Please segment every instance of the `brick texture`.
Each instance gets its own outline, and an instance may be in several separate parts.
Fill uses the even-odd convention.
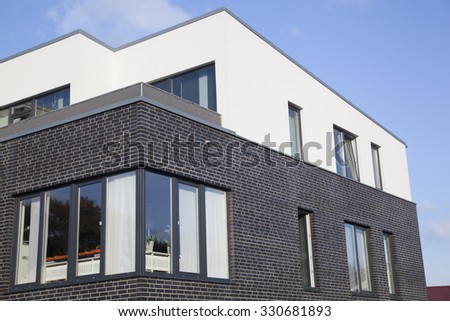
[[[293,168],[285,166],[292,158],[247,142],[241,138],[144,103],[139,102],[9,141],[0,144],[0,299],[5,300],[390,300],[426,300],[427,296],[415,204],[302,162]],[[227,164],[225,155],[220,166],[205,166],[198,148],[195,155],[199,166],[175,163],[172,152],[166,166],[157,167],[135,148],[131,148],[129,163],[130,168],[141,166],[158,169],[169,174],[229,189],[228,205],[230,261],[230,279],[228,283],[180,280],[143,276],[24,292],[14,293],[10,288],[15,195],[36,191],[66,183],[74,182],[115,172],[122,168],[107,169],[101,166],[106,157],[102,152],[102,143],[122,140],[124,132],[128,133],[132,142],[154,142],[155,162],[164,159],[163,142],[171,142],[177,132],[183,142],[195,132],[195,140],[205,144],[208,140],[226,146],[247,144],[247,153],[240,152],[238,147],[231,149],[233,161]],[[344,227],[346,221],[369,227],[368,237],[371,275],[373,293],[368,297],[350,293]],[[313,249],[317,288],[313,291],[302,287],[301,255],[298,224],[298,206],[313,209],[312,220]],[[382,237],[385,230],[393,234],[393,250],[397,296],[392,298],[389,294]],[[264,165],[264,155],[270,152],[274,166]],[[245,166],[258,157],[259,165]]]

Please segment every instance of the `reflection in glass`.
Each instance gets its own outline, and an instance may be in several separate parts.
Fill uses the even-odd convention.
[[[393,267],[392,246],[391,239],[392,239],[392,235],[388,234],[384,234],[383,236],[384,244],[385,256],[387,272],[389,291],[390,294],[395,294],[394,270]]]
[[[179,269],[181,272],[200,273],[199,262],[199,242],[198,219],[198,203],[197,188],[186,184],[179,184],[179,224],[180,242],[179,246],[180,250]]]
[[[154,86],[197,104],[205,108],[215,111],[217,110],[216,103],[216,88],[215,65],[209,65],[161,80],[152,84]]]
[[[100,261],[101,223],[102,201],[102,187],[101,183],[90,184],[79,188],[79,220],[78,243],[77,272],[77,276],[99,273],[100,271]]]
[[[68,248],[69,223],[70,203],[70,190],[69,186],[64,188],[57,189],[46,193],[46,220],[47,224],[46,245],[44,249],[45,267],[43,275],[43,282],[48,282],[60,280],[65,280],[67,276]]]
[[[369,262],[366,231],[364,228],[356,226],[350,224],[346,224],[345,227],[346,234],[347,252],[350,283],[351,291],[371,291]]]
[[[3,127],[7,126],[9,123],[9,113],[10,111],[7,107],[7,109],[0,110],[0,128]]]
[[[359,284],[357,268],[356,249],[353,230],[353,226],[349,224],[346,224],[345,229],[346,234],[347,254],[348,264],[350,283],[350,287],[351,291],[358,291],[359,289],[358,283]]]
[[[70,104],[70,88],[65,88],[55,92],[42,97],[36,99],[36,115],[44,114],[44,113],[60,109]]]
[[[291,156],[298,158],[300,158],[301,154],[300,155],[301,150],[300,127],[300,113],[299,109],[295,108],[296,107],[289,106],[289,121],[290,137],[290,141],[292,145],[291,150]]]
[[[145,184],[145,248],[146,270],[152,272],[156,271],[170,273],[172,268],[171,259],[171,186],[170,178],[162,175],[146,172]]]
[[[38,252],[38,246],[39,228],[40,200],[39,196],[34,198],[26,199],[21,201],[20,204],[18,253],[17,260],[16,284],[22,284],[31,283],[36,281],[37,258]]]

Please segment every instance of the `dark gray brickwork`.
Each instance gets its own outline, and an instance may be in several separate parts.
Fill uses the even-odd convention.
[[[102,163],[105,159],[102,149],[103,142],[123,140],[123,133],[128,133],[132,143],[155,143],[155,161],[163,159],[162,141],[171,142],[177,132],[183,142],[193,133],[202,146],[207,140],[226,146],[232,142],[242,146],[246,141],[238,137],[204,125],[142,102],[138,102],[39,132],[0,143],[0,300],[184,300],[249,300],[426,300],[427,296],[415,204],[302,162],[294,167],[286,167],[285,162],[292,162],[292,158],[272,151],[271,157],[276,166],[265,166],[263,155],[270,150],[251,143],[250,151],[243,155],[237,147],[233,149],[233,164],[227,164],[225,155],[221,166],[182,166],[171,159],[168,165],[158,169],[171,174],[229,189],[228,209],[229,219],[230,283],[179,280],[154,277],[135,277],[25,292],[13,293],[10,287],[15,195],[35,191],[65,183],[74,182],[117,171],[103,168]],[[373,293],[368,297],[350,293],[344,227],[346,221],[369,227],[368,240]],[[312,209],[312,237],[317,289],[305,290],[302,285],[301,257],[298,227],[298,206]],[[393,233],[393,244],[397,295],[394,299],[389,296],[382,236],[384,231]],[[129,168],[140,166],[155,167],[146,159],[138,156],[138,148],[131,148]],[[261,162],[254,166],[243,166],[256,158]],[[202,163],[202,153],[196,153],[196,158]]]

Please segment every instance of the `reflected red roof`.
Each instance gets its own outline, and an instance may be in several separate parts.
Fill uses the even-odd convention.
[[[427,287],[429,301],[450,301],[450,286],[433,286],[431,287]]]

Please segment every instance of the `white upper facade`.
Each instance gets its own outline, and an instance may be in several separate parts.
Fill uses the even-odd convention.
[[[303,159],[333,172],[339,172],[335,156],[336,137],[334,128],[341,130],[353,139],[350,152],[354,153],[358,176],[356,180],[407,200],[411,199],[405,143],[391,133],[316,78],[225,9],[221,9],[212,13],[122,47],[113,49],[81,31],[77,31],[53,41],[0,61],[0,115],[7,106],[53,89],[70,85],[70,105],[140,82],[152,82],[200,66],[214,64],[215,69],[217,112],[222,116],[222,126],[252,141],[263,143],[269,133],[271,141],[277,144],[271,148],[279,149],[283,142],[291,142],[289,104],[299,108],[299,126],[303,148]],[[374,172],[373,145],[378,148],[379,167],[378,174]],[[377,176],[381,178],[382,186],[377,186]],[[285,153],[291,154],[290,148],[285,148]]]

